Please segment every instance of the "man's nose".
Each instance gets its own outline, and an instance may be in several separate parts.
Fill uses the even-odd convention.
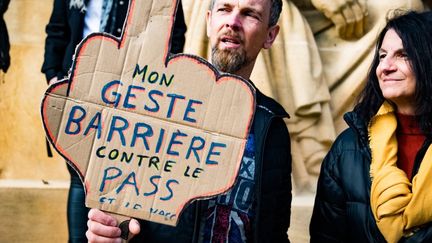
[[[240,28],[241,24],[241,17],[239,13],[235,11],[232,11],[227,17],[225,25],[227,27],[229,27],[233,29],[237,29]]]

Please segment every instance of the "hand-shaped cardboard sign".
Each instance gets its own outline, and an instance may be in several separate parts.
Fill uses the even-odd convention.
[[[77,48],[70,78],[49,87],[42,102],[42,117],[48,138],[60,154],[71,163],[83,179],[86,191],[86,206],[114,213],[171,225],[175,225],[184,207],[194,199],[204,198],[227,191],[235,182],[246,142],[246,138],[252,123],[255,105],[255,89],[246,81],[228,74],[220,75],[205,59],[185,54],[169,56],[170,39],[178,0],[131,0],[122,38],[117,39],[110,35],[98,33],[88,36]]]

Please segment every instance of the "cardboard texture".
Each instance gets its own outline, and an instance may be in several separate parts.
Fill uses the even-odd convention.
[[[225,192],[233,186],[239,169],[248,133],[251,127],[255,106],[255,89],[245,80],[226,74],[221,75],[204,59],[194,56],[182,54],[172,56],[168,54],[177,0],[131,0],[122,38],[118,39],[110,35],[102,33],[90,34],[77,48],[70,78],[49,86],[42,102],[42,118],[47,136],[58,152],[71,163],[83,179],[86,191],[86,206],[114,213],[175,226],[183,209],[194,199],[205,198]]]

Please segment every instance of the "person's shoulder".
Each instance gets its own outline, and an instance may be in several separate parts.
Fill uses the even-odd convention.
[[[271,114],[276,116],[289,118],[290,116],[289,115],[282,105],[280,104],[272,98],[265,95],[258,89],[256,89],[256,103],[257,109],[261,109]]]
[[[337,136],[336,140],[333,143],[329,151],[325,157],[322,164],[321,169],[320,176],[324,177],[329,176],[336,180],[340,180],[340,177],[347,168],[356,168],[352,166],[358,163],[354,158],[358,158],[356,155],[360,150],[358,145],[355,140],[356,134],[352,128],[347,128]]]
[[[328,171],[334,171],[331,173],[339,174],[342,172],[351,170],[354,168],[360,169],[368,159],[367,152],[366,154],[367,149],[360,140],[358,134],[355,129],[349,127],[339,134],[334,142],[323,163],[324,171],[330,172]]]
[[[351,150],[355,150],[359,148],[358,137],[358,135],[354,129],[350,127],[348,127],[339,134],[334,142],[332,146],[332,150],[336,150],[340,152],[343,151]]]

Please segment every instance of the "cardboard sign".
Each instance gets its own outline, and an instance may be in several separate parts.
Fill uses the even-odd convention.
[[[253,119],[255,104],[255,90],[248,82],[232,75],[220,74],[204,59],[194,56],[182,54],[172,56],[168,54],[177,0],[131,0],[129,11],[122,38],[118,39],[105,33],[90,34],[77,48],[70,78],[49,87],[42,102],[42,118],[48,138],[60,154],[71,163],[84,181],[87,206],[118,214],[157,222],[175,226],[184,207],[194,199],[205,198],[225,192],[232,187],[237,176],[247,137]]]

